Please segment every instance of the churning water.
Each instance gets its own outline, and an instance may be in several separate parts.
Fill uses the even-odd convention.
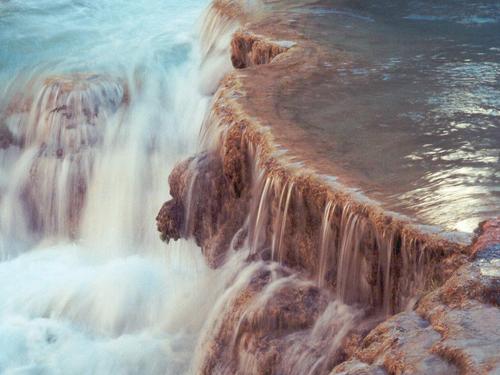
[[[180,374],[213,366],[221,373],[234,374],[233,368],[222,366],[249,341],[241,340],[247,320],[266,331],[281,330],[280,320],[267,319],[283,307],[294,312],[295,297],[305,296],[305,322],[310,323],[309,309],[317,313],[314,324],[305,330],[299,318],[297,332],[286,337],[282,373],[328,373],[343,338],[363,318],[363,311],[340,301],[369,303],[371,290],[359,281],[367,266],[358,252],[366,225],[347,209],[340,217],[339,236],[329,227],[337,206],[327,203],[321,225],[321,263],[315,281],[324,288],[331,238],[339,237],[337,288],[339,299],[273,262],[255,262],[240,268],[246,253],[240,250],[220,271],[209,270],[198,247],[186,240],[166,245],[160,241],[154,221],[158,209],[167,198],[167,179],[175,163],[195,153],[198,135],[215,87],[231,61],[224,51],[236,26],[230,19],[220,26],[213,19],[206,22],[200,47],[196,27],[208,0],[101,0],[0,0],[0,374]],[[257,248],[264,242],[266,198],[281,185],[256,172],[254,203],[245,225],[251,228],[246,247]],[[286,218],[294,184],[284,185],[279,195],[278,210],[283,209],[273,223],[272,258],[283,262]],[[368,238],[384,246],[379,261],[384,278],[383,305],[389,305],[390,270],[394,236],[385,234]],[[408,257],[408,274],[423,275],[415,259],[421,259],[417,240],[398,245]],[[312,15],[343,16],[357,22],[370,22],[371,18],[344,11],[319,12]],[[243,352],[240,367],[258,374],[258,361]],[[498,167],[497,143],[481,162]],[[426,18],[418,12],[400,22],[423,22]],[[473,18],[472,22],[495,23],[497,19]],[[215,361],[209,360],[214,348],[223,352]],[[331,108],[317,100],[317,94],[311,107]],[[490,77],[497,93],[496,76],[485,71],[485,77]],[[258,296],[241,304],[240,295]],[[408,288],[421,285],[408,276]],[[465,74],[460,68],[452,69],[457,75]],[[299,99],[303,109],[306,98],[302,95]],[[228,339],[227,345],[219,345],[220,339]],[[498,179],[495,168],[490,181]],[[351,71],[356,76],[364,70]]]
[[[217,276],[206,267],[198,248],[188,242],[163,245],[155,229],[154,219],[158,209],[167,196],[167,177],[174,163],[194,151],[198,132],[210,97],[200,83],[211,79],[200,76],[201,59],[197,39],[196,25],[207,2],[200,0],[97,1],[93,0],[7,0],[0,3],[0,373],[45,374],[103,373],[138,374],[182,373],[187,370],[208,304],[214,298],[204,287],[208,284],[217,291]]]

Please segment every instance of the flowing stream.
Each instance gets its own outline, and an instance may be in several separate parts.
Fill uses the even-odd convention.
[[[207,2],[200,0],[97,1],[93,0],[14,0],[0,2],[0,312],[0,374],[179,374],[187,371],[198,335],[222,276],[208,269],[198,248],[189,242],[161,243],[153,220],[168,193],[167,177],[175,162],[194,152],[199,129],[210,99],[200,82],[210,82],[211,77],[201,77],[197,25]]]
[[[381,231],[348,203],[328,201],[321,207],[296,190],[296,184],[266,173],[249,146],[247,190],[242,195],[212,210],[207,197],[214,192],[225,201],[224,184],[216,185],[220,166],[213,150],[200,150],[199,137],[202,124],[210,129],[209,107],[221,77],[232,67],[227,51],[238,22],[214,7],[203,13],[209,0],[101,0],[0,0],[0,374],[222,374],[247,373],[327,374],[348,356],[347,348],[368,333],[383,317],[410,308],[432,278],[432,259],[423,242],[395,229]],[[219,236],[234,235],[223,250],[229,254],[216,271],[208,267],[207,245],[202,253],[192,240],[162,243],[154,221],[158,211],[168,197],[168,178],[176,163],[196,154],[186,166],[191,182],[186,184],[184,237],[192,238],[191,223],[202,218],[207,205],[210,217],[236,210],[241,227],[228,229]],[[208,224],[208,242],[219,235]],[[245,10],[252,9],[254,1],[240,1]]]

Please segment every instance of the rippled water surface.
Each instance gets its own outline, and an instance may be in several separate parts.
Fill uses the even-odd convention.
[[[380,0],[368,2],[329,1],[317,3],[307,11],[308,25],[298,29],[330,50],[338,60],[325,63],[326,70],[296,84],[296,95],[284,103],[282,111],[321,139],[329,137],[334,145],[328,156],[347,171],[360,177],[360,187],[370,186],[368,193],[383,202],[387,208],[408,214],[426,224],[438,225],[447,229],[471,232],[480,220],[500,214],[500,4],[495,1],[403,1],[393,2]]]

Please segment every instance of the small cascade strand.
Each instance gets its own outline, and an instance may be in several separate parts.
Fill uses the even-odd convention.
[[[265,242],[267,221],[268,217],[268,196],[271,185],[272,187],[273,178],[268,176],[264,178],[264,183],[258,204],[255,217],[253,235],[251,245],[251,252],[254,253],[261,249],[262,246]]]
[[[319,264],[318,263],[317,282],[319,287],[324,287],[326,282],[326,274],[329,268],[334,267],[334,266],[330,264],[331,259],[335,259],[336,249],[331,249],[332,238],[334,235],[332,228],[331,221],[336,209],[336,205],[332,201],[328,201],[323,214],[321,229],[321,242]]]
[[[198,176],[198,171],[194,164],[197,162],[194,160],[190,163],[189,167],[192,171],[193,175],[189,182],[189,185],[186,196],[185,218],[184,229],[185,233],[191,233],[193,230],[193,221],[191,216],[194,211],[194,201],[193,199],[194,189]]]
[[[278,180],[275,191],[276,196],[279,195],[279,201],[278,206],[277,219],[273,221],[272,248],[272,259],[282,263],[283,261],[283,245],[288,214],[294,183],[293,181],[283,184]],[[280,193],[277,192],[281,189]]]
[[[279,191],[281,187],[280,183],[274,185],[274,193],[279,195],[279,199],[277,217],[274,221],[273,229],[272,242],[272,248],[271,259],[276,260],[278,259],[277,253],[277,249],[279,246],[281,223],[283,220],[283,215],[281,209],[284,203],[283,204],[285,194],[285,190],[283,187],[280,194]],[[282,181],[277,181],[280,182]]]
[[[237,18],[230,16],[235,11],[231,9],[231,4],[227,5],[216,2],[213,2],[209,7],[204,16],[200,34],[201,36],[201,80],[198,84],[201,92],[208,94],[212,94],[217,90],[220,81],[224,76],[228,72],[233,68],[230,59],[228,58],[232,35],[236,31],[240,24]]]
[[[428,262],[425,256],[425,250],[417,240],[405,238],[390,228],[378,234],[373,223],[364,215],[356,211],[351,202],[345,203],[333,200],[327,200],[316,236],[317,249],[310,249],[315,266],[311,273],[319,287],[334,287],[339,299],[347,304],[358,303],[362,305],[375,307],[388,315],[405,308],[425,287],[425,272]],[[302,231],[302,211],[306,209],[299,194],[294,194],[296,184],[295,180],[285,180],[278,175],[274,176],[261,170],[254,173],[253,195],[258,199],[252,200],[248,218],[249,228],[249,245],[252,255],[270,247],[272,259],[283,265],[289,265],[290,259],[294,262],[302,255],[297,253],[297,231]],[[286,228],[293,222],[293,230]],[[295,204],[290,203],[297,199]]]
[[[361,246],[363,237],[363,222],[357,214],[349,210],[349,204],[344,208],[341,223],[341,232],[338,267],[337,274],[337,293],[341,300],[347,303],[357,302],[363,299],[363,295],[366,291],[362,277],[367,274],[363,268],[365,268],[361,256]]]
[[[391,231],[390,233],[384,231],[381,236],[377,236],[377,242],[379,251],[378,274],[377,278],[380,280],[384,279],[383,286],[383,299],[382,304],[383,310],[386,314],[390,314],[391,302],[391,272],[392,250],[394,246],[394,235]]]
[[[278,246],[278,256],[279,262],[283,263],[283,244],[284,240],[283,238],[285,234],[285,227],[287,219],[288,211],[294,185],[293,181],[289,183],[285,203],[284,211],[283,216],[284,218],[281,225],[280,238],[280,240]]]
[[[74,235],[78,230],[81,211],[84,205],[86,192],[92,173],[96,146],[102,142],[105,125],[109,117],[115,113],[126,98],[125,89],[121,83],[107,76],[83,74],[70,74],[65,76],[55,76],[30,83],[26,89],[22,100],[15,98],[24,105],[18,111],[24,111],[26,106],[29,112],[18,115],[18,142],[22,147],[24,155],[35,155],[26,167],[26,157],[21,157],[14,168],[19,169],[19,181],[12,180],[8,189],[12,191],[9,199],[19,200],[23,212],[10,227],[14,228],[27,228],[23,234],[18,231],[17,236],[28,237],[33,234],[66,237]],[[9,205],[3,204],[1,210],[8,209]],[[14,102],[10,107],[17,108]],[[4,223],[4,228],[10,224]]]

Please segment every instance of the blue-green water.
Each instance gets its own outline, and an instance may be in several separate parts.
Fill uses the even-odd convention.
[[[175,162],[195,152],[197,135],[210,98],[201,92],[200,83],[211,79],[202,77],[198,37],[199,20],[208,1],[199,0],[175,1],[171,0],[121,1],[54,0],[46,1],[15,0],[0,2],[0,210],[0,374],[177,374],[187,372],[212,293],[203,289],[209,283],[216,290],[215,275],[206,268],[198,248],[188,243],[162,244],[155,229],[154,219],[161,204],[168,196],[167,178]]]

